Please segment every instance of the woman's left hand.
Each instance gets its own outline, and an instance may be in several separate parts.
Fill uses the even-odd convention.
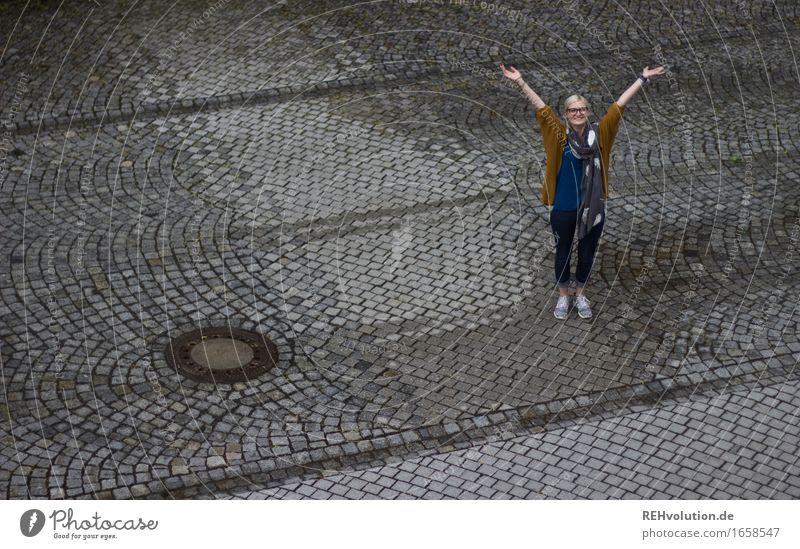
[[[637,80],[617,99],[616,103],[622,107],[627,105],[630,100],[637,92],[643,88],[644,84],[638,77]],[[646,66],[642,71],[642,76],[646,79],[662,75],[667,71],[664,67],[660,66],[653,68]]]
[[[646,78],[651,78],[655,76],[663,75],[667,71],[661,66],[653,68],[645,67],[642,72],[642,75]]]

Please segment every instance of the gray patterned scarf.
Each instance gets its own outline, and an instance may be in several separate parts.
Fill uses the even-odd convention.
[[[581,182],[581,192],[582,199],[578,212],[578,219],[577,238],[581,239],[589,233],[592,228],[603,221],[605,214],[605,202],[602,197],[602,174],[598,139],[599,131],[597,124],[589,124],[581,138],[570,125],[567,135],[567,139],[573,155],[583,160],[583,170]]]

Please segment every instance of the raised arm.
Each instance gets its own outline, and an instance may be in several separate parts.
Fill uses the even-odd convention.
[[[661,66],[651,69],[649,67],[645,67],[642,72],[642,75],[617,99],[616,103],[620,106],[625,106],[643,86],[650,78],[661,75],[665,73],[665,69]]]
[[[523,79],[521,74],[513,67],[506,68],[502,63],[500,66],[503,72],[503,75],[515,82],[519,85],[525,95],[537,111],[545,106],[545,103],[528,85]]]

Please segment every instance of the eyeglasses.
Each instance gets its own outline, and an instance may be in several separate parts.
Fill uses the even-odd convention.
[[[585,113],[589,111],[589,107],[582,107],[578,108],[570,108],[566,109],[566,113],[572,114]]]

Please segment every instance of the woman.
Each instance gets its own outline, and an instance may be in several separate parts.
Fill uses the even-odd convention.
[[[555,277],[560,293],[553,315],[560,320],[567,319],[570,306],[570,260],[572,244],[577,232],[578,262],[576,272],[576,296],[575,305],[581,318],[592,318],[591,306],[585,292],[597,247],[605,222],[605,201],[608,195],[609,156],[625,106],[650,78],[664,74],[664,67],[645,68],[637,79],[608,109],[598,123],[589,123],[590,107],[588,100],[581,95],[572,95],[564,101],[564,111],[569,130],[545,103],[524,81],[520,73],[513,67],[501,66],[504,76],[518,83],[526,96],[536,109],[536,116],[540,124],[546,155],[546,170],[541,199],[545,205],[552,206],[550,221],[556,244]]]

